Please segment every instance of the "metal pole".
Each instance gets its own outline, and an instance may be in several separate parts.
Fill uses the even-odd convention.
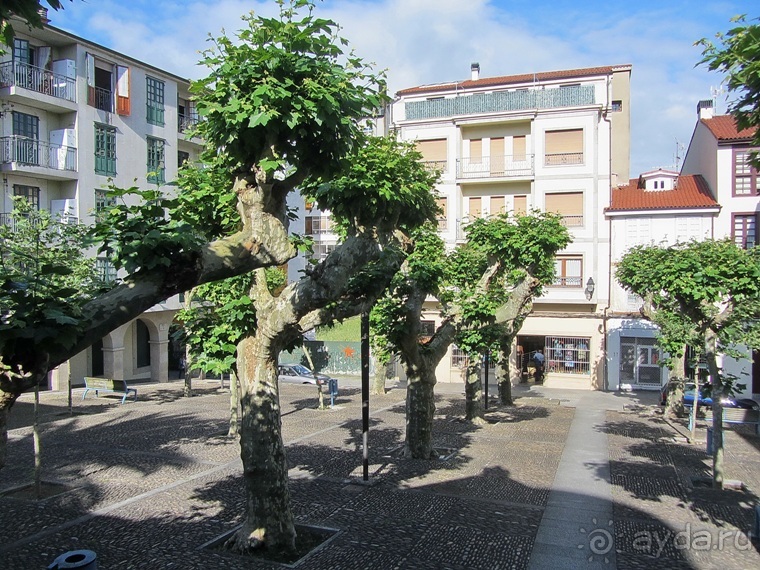
[[[484,409],[488,410],[488,400],[489,394],[488,390],[489,376],[489,356],[488,352],[486,352],[483,359],[484,361],[485,375],[484,396],[485,400],[484,405]]]
[[[368,447],[369,415],[369,315],[369,311],[364,311],[361,316],[361,361],[362,375],[361,380],[362,402],[362,420],[363,466],[363,481],[368,481],[369,470]]]

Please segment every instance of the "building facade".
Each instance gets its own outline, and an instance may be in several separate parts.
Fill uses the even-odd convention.
[[[190,100],[189,81],[56,28],[47,23],[40,30],[17,24],[14,45],[0,60],[0,171],[3,187],[2,222],[7,223],[13,196],[23,196],[39,209],[47,209],[69,223],[92,223],[98,211],[108,205],[105,188],[111,182],[119,187],[157,188],[176,178],[178,168],[184,161],[198,158],[201,142],[186,134],[197,118]],[[104,376],[116,379],[150,378],[158,382],[168,378],[169,330],[179,303],[175,296],[113,332],[51,374],[51,387],[64,387],[70,373],[74,385],[81,384],[83,376]],[[105,259],[97,261],[105,277],[117,277]]]
[[[619,179],[629,179],[630,118],[630,65],[613,66],[499,77],[481,78],[478,64],[472,64],[470,80],[399,90],[390,110],[389,126],[402,140],[415,142],[426,162],[442,172],[438,192],[443,213],[439,223],[440,234],[451,249],[466,238],[463,229],[470,220],[507,211],[521,213],[535,209],[561,213],[574,242],[557,256],[557,279],[535,303],[533,311],[524,324],[512,351],[513,382],[523,379],[531,353],[542,349],[547,359],[546,385],[590,389],[605,387],[603,340],[603,309],[608,305],[610,238],[603,211],[610,204],[610,192]],[[455,346],[437,369],[439,381],[461,381],[464,361]],[[432,308],[426,319],[436,322],[436,311]]]

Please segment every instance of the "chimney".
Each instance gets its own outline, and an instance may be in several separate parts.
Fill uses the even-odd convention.
[[[43,24],[47,24],[51,21],[48,17],[48,9],[44,7],[39,7],[38,12],[40,16],[41,21]]]
[[[698,120],[706,119],[712,119],[714,115],[713,100],[702,100],[698,102],[697,106]]]
[[[475,62],[474,61],[471,65],[471,79],[472,81],[476,81],[479,79],[480,67],[479,63]]]

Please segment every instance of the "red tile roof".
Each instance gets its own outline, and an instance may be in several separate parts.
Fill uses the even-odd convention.
[[[713,197],[706,181],[701,175],[681,175],[677,180],[675,189],[669,190],[646,190],[640,187],[639,179],[631,179],[629,184],[613,189],[610,207],[604,208],[606,212],[645,210],[663,210],[678,209],[711,208],[720,207]]]
[[[397,95],[406,95],[449,90],[457,88],[466,89],[524,83],[538,81],[578,78],[599,75],[610,75],[614,70],[630,68],[629,64],[618,66],[608,66],[568,70],[562,70],[515,75],[484,78],[476,80],[466,80],[462,81],[420,86],[403,89],[397,92]]]
[[[737,140],[750,139],[754,136],[757,129],[756,127],[745,129],[738,131],[734,117],[730,115],[721,115],[708,119],[701,119],[702,123],[707,126],[714,136],[719,140]]]

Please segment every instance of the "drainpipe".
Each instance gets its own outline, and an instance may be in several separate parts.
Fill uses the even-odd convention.
[[[604,355],[603,378],[603,391],[609,391],[609,365],[608,342],[608,331],[607,327],[608,313],[611,307],[612,285],[612,247],[613,243],[612,228],[612,219],[610,218],[608,222],[608,294],[607,304],[603,309],[602,323],[603,327],[603,351]],[[609,195],[611,201],[612,185],[612,124],[608,114],[610,110],[612,93],[611,82],[611,77],[607,77],[607,87],[608,95],[606,104],[606,108],[602,111],[602,119],[609,124],[609,166],[608,170],[609,184]]]

